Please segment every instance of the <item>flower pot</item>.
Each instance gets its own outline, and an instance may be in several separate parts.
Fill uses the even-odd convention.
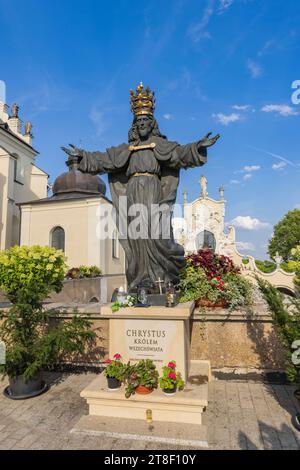
[[[146,387],[142,385],[138,385],[135,389],[135,392],[138,394],[144,395],[149,394],[153,392],[153,389],[151,388]]]
[[[167,396],[171,396],[176,394],[177,388],[177,386],[175,386],[171,389],[163,389],[163,393]]]
[[[110,377],[107,377],[107,382],[109,391],[110,390],[116,390],[121,387],[121,383],[118,379]]]
[[[227,303],[225,299],[221,299],[215,302],[208,299],[197,299],[195,303],[196,308],[200,307],[219,308],[225,308],[227,305]]]
[[[40,371],[35,377],[25,381],[23,375],[19,375],[13,378],[9,378],[9,385],[4,391],[4,395],[9,398],[17,400],[20,399],[25,399],[34,397],[40,395],[48,389],[48,385],[42,381],[42,375]]]

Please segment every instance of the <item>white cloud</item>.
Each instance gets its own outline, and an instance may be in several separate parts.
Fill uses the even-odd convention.
[[[90,113],[89,117],[94,124],[95,126],[97,135],[100,136],[105,132],[106,128],[104,116],[104,113],[100,111],[95,108],[93,108]]]
[[[249,242],[237,242],[236,244],[238,249],[243,250],[251,251],[255,251],[255,248],[253,244]]]
[[[219,5],[218,12],[221,13],[222,13],[231,7],[234,2],[234,0],[219,0]]]
[[[265,150],[263,149],[258,148],[251,146],[248,147],[251,148],[257,151],[262,152],[277,159],[281,161],[283,161],[290,165],[295,167],[296,165],[294,163],[287,159],[281,156]]]
[[[204,30],[209,23],[210,19],[214,12],[214,0],[208,0],[207,4],[203,13],[201,20],[197,23],[190,26],[188,30],[188,33],[191,37],[194,42],[198,42],[203,38],[210,39],[211,37],[210,33]]]
[[[172,114],[167,113],[163,115],[163,118],[167,120],[171,120],[175,118],[174,117]]]
[[[258,230],[270,228],[271,226],[269,223],[263,222],[256,218],[253,218],[249,216],[236,216],[230,223],[230,225],[234,225],[235,227],[247,230]]]
[[[269,113],[274,112],[284,117],[299,115],[299,113],[294,110],[291,106],[283,104],[280,105],[276,104],[272,104],[268,105],[265,105],[261,110],[264,112]]]
[[[262,56],[274,45],[274,41],[273,40],[270,40],[266,41],[264,45],[260,51],[258,52],[258,56]]]
[[[233,105],[232,108],[233,109],[240,111],[246,111],[252,108],[252,106],[250,105]]]
[[[252,178],[252,174],[250,173],[248,173],[244,175],[243,179],[246,180],[251,179]]]
[[[226,115],[222,113],[219,113],[211,115],[218,120],[217,121],[226,126],[233,122],[237,122],[237,121],[241,120],[241,118],[240,114],[236,113],[232,113],[228,115]]]
[[[233,179],[229,181],[231,182],[229,183],[234,184],[238,184],[241,182],[239,180]]]
[[[279,164],[274,164],[272,165],[272,169],[276,171],[277,170],[281,170],[287,166],[287,163],[282,161],[282,162],[277,163]]]
[[[244,166],[243,170],[247,172],[250,172],[257,171],[261,169],[261,167],[257,165],[252,165],[250,166]]]
[[[247,63],[247,67],[250,73],[252,78],[255,79],[261,76],[262,74],[262,70],[261,66],[252,60],[248,59]]]

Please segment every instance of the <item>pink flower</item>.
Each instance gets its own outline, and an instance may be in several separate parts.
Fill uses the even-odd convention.
[[[121,355],[118,353],[117,353],[112,357],[117,360],[121,359]]]
[[[111,359],[107,359],[103,361],[105,362],[103,363],[109,364],[113,361]]]
[[[170,361],[167,366],[168,368],[172,368],[172,369],[176,367],[176,363],[172,361]]]
[[[168,376],[170,379],[176,379],[176,373],[174,372],[170,372]]]

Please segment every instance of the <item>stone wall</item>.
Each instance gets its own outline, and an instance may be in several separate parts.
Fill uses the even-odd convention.
[[[245,368],[282,370],[285,366],[285,354],[272,324],[270,321],[253,320],[249,319],[245,320],[231,319],[225,317],[222,319],[214,319],[212,315],[204,321],[198,320],[194,320],[192,324],[191,343],[191,359],[210,359],[212,368]]]
[[[285,354],[272,324],[271,318],[266,307],[262,302],[257,302],[252,309],[229,312],[225,309],[207,309],[203,312],[196,310],[193,315],[191,331],[191,359],[209,359],[213,369],[230,368],[264,369],[279,370],[285,369]],[[73,362],[97,363],[108,356],[109,344],[109,320],[100,313],[101,305],[96,303],[82,305],[70,304],[65,305],[59,304],[47,304],[47,308],[58,309],[62,318],[69,318],[76,307],[78,312],[83,314],[93,322],[93,328],[97,334],[97,341],[91,351],[81,357],[72,357]]]

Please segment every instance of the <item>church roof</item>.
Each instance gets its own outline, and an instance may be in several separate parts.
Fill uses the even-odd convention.
[[[28,147],[32,150],[37,154],[39,154],[39,152],[33,147],[13,132],[10,129],[7,123],[0,119],[0,129],[4,130],[5,132],[9,134],[17,140],[23,144]]]
[[[20,203],[17,203],[18,206],[29,205],[27,204],[34,205],[46,203],[50,203],[70,201],[74,201],[82,199],[90,199],[95,198],[104,199],[108,202],[112,204],[112,202],[105,196],[101,194],[89,194],[77,192],[72,192],[74,193],[67,193],[60,195],[54,196],[56,195],[54,195],[50,197],[28,201]]]

